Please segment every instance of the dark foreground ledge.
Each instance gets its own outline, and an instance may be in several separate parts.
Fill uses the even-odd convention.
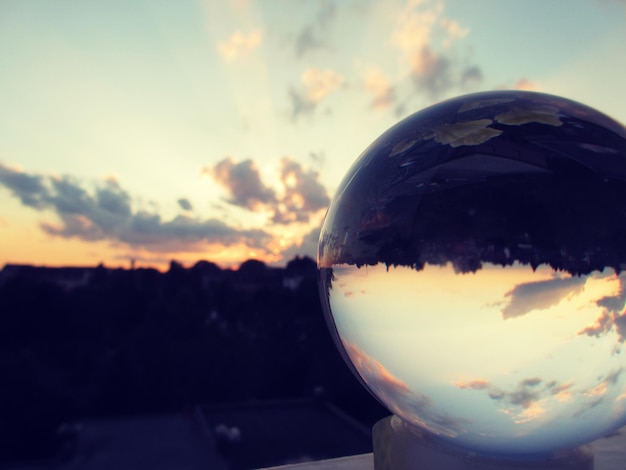
[[[626,469],[626,427],[624,427],[617,432],[607,437],[596,440],[591,445],[593,449],[595,463],[594,470],[622,470]],[[374,462],[372,453],[315,462],[311,462],[268,468],[263,470],[374,470]]]

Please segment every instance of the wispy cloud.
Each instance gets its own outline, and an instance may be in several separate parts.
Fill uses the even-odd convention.
[[[339,88],[344,82],[344,78],[336,72],[330,69],[321,70],[314,68],[309,68],[302,75],[301,80],[305,90],[307,99],[311,102],[318,103],[323,100],[326,96]]]
[[[309,53],[318,49],[327,49],[330,47],[327,41],[328,33],[330,26],[336,15],[336,3],[332,0],[326,0],[321,5],[319,10],[312,21],[303,25],[301,29],[296,33],[293,45],[296,57],[301,58]]]
[[[452,79],[451,62],[449,58],[442,54],[437,54],[430,46],[426,45],[413,55],[411,65],[411,76],[416,87],[420,90],[425,90],[433,96],[438,96],[452,86]]]
[[[291,88],[290,93],[291,103],[292,107],[291,112],[291,119],[296,120],[299,116],[313,113],[318,105],[330,94],[338,90],[344,85],[345,81],[344,77],[332,69],[327,69],[309,68],[302,73],[301,80],[301,86],[297,89]]]
[[[619,291],[616,295],[603,297],[595,302],[597,305],[603,309],[593,324],[586,327],[577,333],[580,335],[585,335],[598,338],[610,332],[614,326],[619,337],[619,341],[623,342],[626,337],[626,312],[624,308],[626,305],[626,273],[622,272],[617,278],[619,282]]]
[[[534,91],[538,91],[541,89],[540,88],[538,84],[532,81],[527,78],[521,78],[515,83],[514,88],[519,90]]]
[[[476,379],[468,381],[457,381],[454,385],[462,390],[473,391],[487,393],[488,397],[499,404],[498,411],[510,417],[517,424],[538,420],[548,422],[554,419],[555,414],[559,413],[561,417],[565,416],[564,410],[573,417],[579,416],[598,405],[610,391],[618,386],[620,377],[623,372],[623,367],[603,374],[598,372],[598,376],[584,387],[570,381],[561,383],[555,380],[548,381],[540,377],[529,377],[520,381],[514,386],[508,389],[504,388],[484,379]]]
[[[13,195],[19,199],[25,205],[33,208],[40,209],[46,205],[44,198],[47,193],[47,190],[44,184],[44,179],[39,175],[30,175],[25,173],[17,168],[6,166],[0,163],[0,183],[12,192]]]
[[[251,52],[259,47],[262,41],[263,34],[261,29],[255,29],[247,33],[244,33],[239,30],[237,30],[226,40],[218,42],[217,49],[219,53],[225,60],[230,61],[245,57]]]
[[[315,110],[317,106],[317,103],[311,102],[306,96],[306,94],[294,88],[289,88],[288,94],[290,101],[291,108],[290,115],[292,121],[296,121],[299,117],[312,114]]]
[[[446,15],[443,0],[409,0],[391,20],[388,43],[398,52],[398,71],[392,75],[376,63],[364,67],[360,59],[356,60],[356,75],[344,70],[340,73],[334,70],[312,67],[303,72],[300,83],[287,89],[290,102],[290,116],[293,122],[302,116],[313,115],[330,94],[348,87],[367,93],[371,108],[380,110],[393,109],[397,116],[405,113],[415,99],[430,102],[454,91],[465,92],[474,90],[481,86],[484,78],[480,66],[472,62],[470,54],[463,54],[457,45],[470,36],[470,30],[459,21]],[[326,35],[320,33],[335,19],[337,9],[334,3],[326,2],[315,21],[304,25],[294,40],[296,55],[300,57],[316,49],[325,48],[332,50],[326,43]]]
[[[392,105],[396,99],[396,92],[389,77],[382,72],[379,67],[369,67],[365,72],[362,79],[364,89],[372,96],[371,106],[376,109],[386,109]]]
[[[458,380],[455,384],[459,389],[473,391],[484,391],[488,394],[489,398],[503,404],[499,411],[511,417],[516,424],[520,424],[539,419],[547,414],[546,402],[552,397],[559,399],[556,395],[569,389],[571,384],[559,384],[555,381],[547,382],[538,377],[530,377],[520,381],[514,388],[507,390],[501,388],[483,379],[475,379],[467,382]]]
[[[460,85],[464,90],[469,89],[475,89],[482,83],[483,79],[483,75],[482,71],[477,65],[472,65],[465,68],[462,72],[460,78]]]
[[[498,89],[506,90],[513,89],[525,91],[541,91],[541,87],[540,84],[526,77],[521,77],[515,81],[501,84],[494,88]]]
[[[447,18],[442,18],[440,22],[441,27],[447,34],[449,39],[461,39],[465,37],[469,33],[469,29],[461,26],[457,21]]]
[[[181,198],[177,201],[182,210],[191,211],[193,210],[193,207],[190,201],[186,198]]]
[[[441,23],[443,11],[443,2],[439,1],[410,0],[405,5],[398,15],[392,35],[392,43],[396,46],[408,56],[430,45],[433,33],[437,26]]]
[[[456,20],[445,16],[443,0],[409,0],[397,17],[390,41],[401,52],[400,61],[409,65],[408,72],[416,94],[425,96],[431,101],[454,89],[462,91],[478,87],[482,81],[483,75],[479,66],[459,59],[459,55],[455,51],[455,44],[469,35],[470,30]],[[397,112],[404,112],[401,108]]]

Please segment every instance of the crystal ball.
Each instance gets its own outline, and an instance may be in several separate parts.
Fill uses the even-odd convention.
[[[394,415],[439,442],[485,454],[534,455],[568,448],[599,438],[626,424],[626,228],[626,128],[606,115],[574,101],[542,93],[515,91],[492,91],[453,98],[422,110],[396,124],[371,144],[349,169],[330,205],[320,234],[318,258],[319,287],[326,319],[340,351],[357,377]]]

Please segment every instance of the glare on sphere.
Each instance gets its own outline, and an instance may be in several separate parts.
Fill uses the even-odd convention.
[[[578,445],[609,433],[626,423],[626,312],[626,128],[592,108],[559,97],[530,92],[500,91],[463,96],[434,105],[399,122],[369,146],[348,171],[330,206],[320,236],[318,262],[322,300],[331,331],[346,360],[370,391],[398,417],[443,441],[484,453],[531,454]]]

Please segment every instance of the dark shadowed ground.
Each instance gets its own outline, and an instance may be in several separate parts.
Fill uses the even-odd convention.
[[[194,405],[273,401],[314,397],[333,405],[367,427],[387,413],[359,384],[343,362],[330,337],[321,310],[316,281],[315,263],[307,258],[295,258],[284,268],[270,268],[258,261],[247,261],[237,270],[222,270],[205,260],[188,269],[174,262],[165,274],[151,269],[111,270],[104,267],[61,269],[6,266],[0,275],[0,462],[46,459],[62,453],[64,437],[57,432],[62,423],[90,419],[160,413],[183,412]]]

